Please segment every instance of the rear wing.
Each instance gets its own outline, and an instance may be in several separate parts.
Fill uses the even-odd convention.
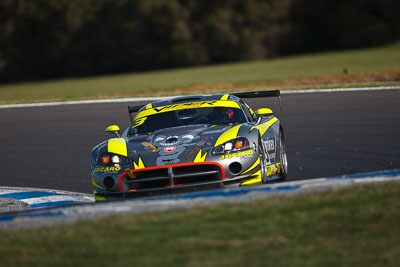
[[[267,91],[261,91],[247,92],[233,93],[231,94],[240,98],[252,98],[271,97],[278,97],[280,109],[282,112],[282,105],[280,93],[280,90],[271,90]]]

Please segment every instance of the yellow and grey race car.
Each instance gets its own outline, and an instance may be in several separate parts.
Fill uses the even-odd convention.
[[[101,201],[140,197],[236,186],[254,185],[276,180],[285,180],[288,167],[282,125],[269,108],[262,108],[254,112],[241,98],[280,96],[280,91],[263,91],[257,92],[230,94],[201,95],[178,97],[165,101],[159,101],[138,107],[128,107],[132,124],[120,135],[118,126],[114,125],[107,127],[106,132],[116,136],[93,147],[91,157],[91,176],[96,201]]]

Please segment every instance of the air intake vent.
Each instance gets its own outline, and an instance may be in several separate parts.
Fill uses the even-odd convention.
[[[121,180],[122,188],[130,190],[143,190],[154,189],[186,185],[198,185],[221,181],[223,180],[224,176],[222,173],[223,171],[219,165],[213,164],[179,164],[175,165],[172,165],[165,167],[136,170],[134,172],[135,178],[131,179],[127,176]]]

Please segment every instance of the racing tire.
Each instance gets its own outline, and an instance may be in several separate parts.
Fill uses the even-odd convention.
[[[280,136],[279,140],[280,146],[280,180],[282,181],[286,180],[287,175],[288,171],[288,164],[287,160],[286,147],[284,137],[283,129],[281,127],[280,130]]]

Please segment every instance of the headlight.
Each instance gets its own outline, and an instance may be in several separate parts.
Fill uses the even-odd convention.
[[[123,156],[115,154],[109,153],[104,153],[100,155],[97,160],[97,165],[102,166],[107,166],[119,164],[124,165],[129,163],[128,157]]]
[[[116,155],[114,155],[111,159],[112,162],[116,164],[119,164],[120,162],[120,157]]]
[[[213,149],[213,154],[217,154],[228,153],[238,151],[247,149],[250,147],[248,139],[243,137],[238,137],[236,138],[231,140],[220,145],[219,145]]]

